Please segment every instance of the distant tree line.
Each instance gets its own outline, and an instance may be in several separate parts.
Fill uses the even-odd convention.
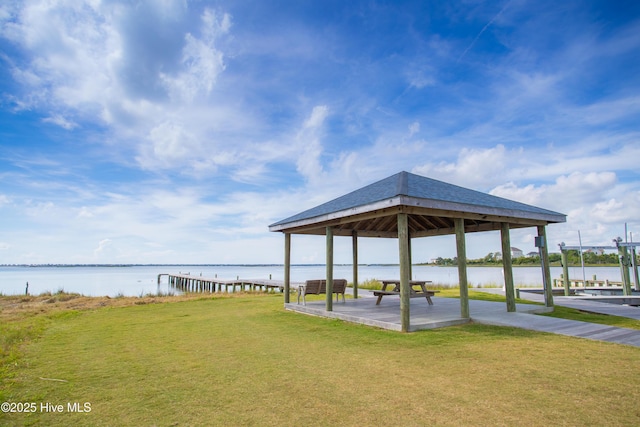
[[[611,253],[599,254],[591,252],[585,252],[583,255],[584,263],[590,265],[618,265],[618,253]],[[502,265],[502,255],[498,252],[491,252],[482,258],[466,260],[468,265]],[[523,256],[511,259],[513,265],[540,265],[540,257],[536,255],[534,256]],[[567,253],[568,265],[580,265],[581,263],[579,250],[569,250]],[[458,258],[445,258],[439,257],[431,263],[441,266],[456,266],[458,263]],[[561,254],[557,253],[549,253],[549,263],[561,265]]]

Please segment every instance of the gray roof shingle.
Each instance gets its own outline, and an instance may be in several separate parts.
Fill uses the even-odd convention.
[[[456,203],[467,205],[518,211],[534,214],[564,216],[563,214],[469,189],[403,171],[325,203],[270,225],[271,227],[308,219],[378,202],[398,196],[406,196],[414,198]]]

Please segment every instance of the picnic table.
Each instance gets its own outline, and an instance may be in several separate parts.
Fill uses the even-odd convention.
[[[409,282],[410,286],[410,298],[425,297],[429,305],[433,305],[433,301],[431,300],[431,296],[434,296],[436,291],[426,289],[426,283],[433,283],[430,281],[424,281],[412,280]],[[400,280],[381,280],[382,285],[382,289],[378,291],[374,291],[373,294],[378,297],[375,305],[379,305],[383,297],[387,295],[400,295]],[[389,290],[386,289],[391,286],[393,286],[393,288]],[[418,286],[418,290],[413,288]]]

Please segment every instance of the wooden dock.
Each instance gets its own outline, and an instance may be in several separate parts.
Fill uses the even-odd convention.
[[[164,273],[158,275],[157,282],[160,286],[162,276],[167,276],[168,284],[170,288],[178,290],[182,292],[207,292],[211,293],[218,292],[223,292],[223,286],[225,292],[229,292],[230,287],[232,292],[236,292],[236,288],[241,291],[254,291],[258,290],[265,291],[270,291],[277,290],[283,293],[284,289],[284,281],[278,280],[246,279],[240,279],[230,280],[215,278],[210,278],[199,276],[195,276],[188,274],[168,274]],[[292,289],[303,283],[295,283],[291,282]]]
[[[622,287],[624,282],[618,281],[602,280],[598,280],[595,278],[592,279],[587,279],[586,281],[582,279],[570,279],[568,283],[570,287],[593,287],[597,286],[602,287]],[[557,279],[553,279],[553,287],[564,287],[564,280],[562,277]]]

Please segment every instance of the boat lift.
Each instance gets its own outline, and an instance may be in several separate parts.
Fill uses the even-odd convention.
[[[587,282],[585,275],[583,253],[584,250],[617,250],[618,254],[623,286],[623,295],[627,296],[632,294],[630,274],[629,267],[633,267],[634,274],[635,290],[640,292],[640,282],[638,270],[638,265],[636,253],[636,247],[640,246],[640,242],[622,242],[622,238],[613,239],[614,246],[582,246],[582,243],[578,246],[568,246],[563,242],[559,244],[563,269],[563,280],[565,295],[569,296],[570,285],[568,269],[568,250],[579,250],[581,260],[583,276],[583,283],[585,287]]]

